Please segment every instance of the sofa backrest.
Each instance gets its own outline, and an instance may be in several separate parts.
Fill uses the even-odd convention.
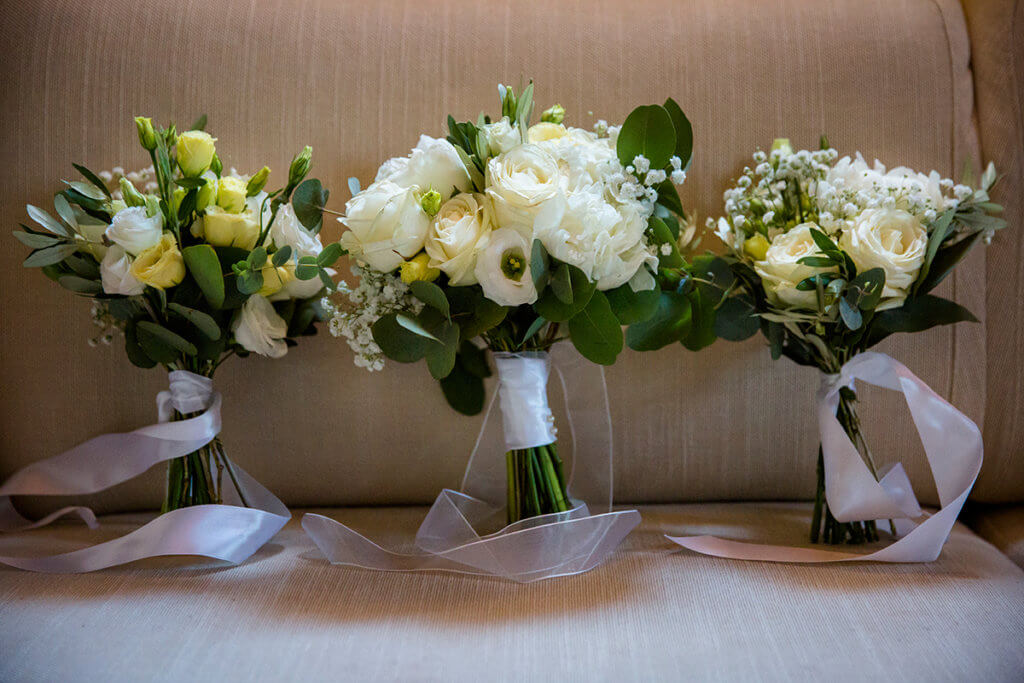
[[[845,0],[829,3],[742,0],[575,3],[359,2],[332,0],[215,0],[187,5],[140,0],[97,3],[44,0],[13,8],[5,17],[0,221],[11,229],[24,220],[24,203],[44,204],[78,161],[95,169],[145,166],[130,117],[140,114],[186,123],[205,111],[227,164],[249,172],[268,162],[279,180],[292,154],[308,143],[314,147],[314,171],[333,192],[330,209],[343,209],[349,175],[368,183],[384,158],[407,154],[421,132],[441,135],[447,113],[465,119],[496,108],[496,83],[535,80],[538,102],[564,104],[573,125],[621,121],[634,105],[677,98],[693,122],[697,149],[682,199],[702,220],[721,211],[721,192],[757,148],[784,134],[797,145],[813,146],[823,132],[839,150],[954,176],[977,152],[968,39],[963,13],[954,0]],[[440,487],[456,485],[481,421],[451,413],[425,367],[394,364],[374,375],[353,366],[346,344],[323,331],[278,361],[255,358],[226,364],[216,379],[226,397],[224,437],[231,456],[290,504],[407,503],[431,501]],[[607,374],[615,431],[616,496],[621,501],[807,498],[812,494],[817,437],[812,408],[818,381],[815,372],[772,360],[760,339],[692,354],[679,347],[646,354],[626,352]],[[89,305],[19,265],[26,252],[11,238],[1,251],[0,372],[6,392],[0,476],[104,431],[126,430],[153,421],[153,397],[166,383],[159,370],[144,372],[129,365],[120,348],[89,348]],[[975,420],[1004,419],[1011,401],[986,402],[986,351],[986,326],[964,325],[893,340],[884,347]],[[883,460],[902,457],[923,500],[934,501],[934,488],[910,422],[896,397],[869,392],[868,437]],[[979,249],[943,288],[985,319],[986,254]],[[154,505],[161,495],[159,471],[92,500],[101,510]],[[994,471],[1020,471],[1024,455],[998,438],[985,467]],[[1024,484],[982,478],[977,498],[1024,498]],[[1003,365],[1020,382],[1020,354]],[[331,222],[324,234],[337,239],[341,227]]]

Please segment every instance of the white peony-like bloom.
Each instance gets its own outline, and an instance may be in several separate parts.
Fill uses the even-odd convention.
[[[284,340],[287,334],[287,324],[275,311],[270,301],[262,296],[256,294],[250,296],[243,305],[233,324],[233,330],[236,342],[248,351],[273,358],[279,358],[287,354],[287,346]]]
[[[924,260],[928,238],[926,229],[916,217],[902,209],[869,209],[862,212],[843,233],[839,241],[840,246],[849,254],[860,272],[879,267],[885,270],[886,280],[882,294],[883,300],[880,309],[896,307],[902,304],[916,279]]]
[[[275,246],[280,249],[285,246],[290,246],[295,254],[300,257],[307,256],[317,256],[323,249],[319,236],[315,235],[304,227],[298,219],[291,204],[281,206],[270,230],[270,236]]]
[[[404,260],[412,257],[422,249],[430,227],[430,220],[420,205],[416,190],[412,187],[404,187],[387,180],[375,182],[346,202],[346,216],[338,220],[349,228],[342,236],[341,243],[351,256],[380,272],[390,272],[399,267]]]
[[[113,216],[111,224],[105,229],[105,235],[113,242],[123,247],[126,252],[134,256],[146,249],[156,245],[160,241],[163,229],[163,219],[161,213],[151,217],[147,216],[145,207],[133,207],[120,210]]]
[[[139,281],[130,271],[132,260],[120,245],[116,244],[108,248],[100,264],[101,283],[105,293],[129,296],[141,295],[145,288],[145,284]]]
[[[820,251],[813,239],[809,229],[819,227],[812,223],[804,223],[774,238],[763,260],[754,262],[754,269],[761,278],[770,300],[777,305],[798,308],[817,309],[817,291],[801,291],[795,288],[799,282],[818,273],[825,272],[830,269],[813,267],[798,263],[800,259],[808,256],[819,255]]]
[[[501,306],[517,306],[536,302],[538,294],[533,282],[530,267],[531,243],[515,229],[501,228],[492,232],[486,246],[478,255],[475,273],[485,296]]]
[[[498,225],[503,228],[516,228],[528,235],[532,231],[533,221],[543,202],[556,196],[562,188],[563,178],[556,160],[537,145],[523,144],[488,160],[486,172],[487,194],[492,199]]]
[[[425,242],[425,249],[430,258],[429,267],[440,269],[448,275],[450,284],[454,286],[477,284],[475,269],[478,253],[486,244],[492,230],[492,208],[490,200],[484,195],[464,193],[457,195],[442,205],[434,218],[430,232]]]
[[[386,180],[401,187],[413,187],[422,192],[434,189],[447,198],[454,191],[465,192],[470,190],[472,186],[469,174],[454,146],[446,140],[422,135],[417,145],[406,159],[399,158],[390,160],[380,167],[375,183]]]
[[[568,128],[564,135],[556,136],[552,135],[541,141],[537,142],[537,146],[555,159],[562,173],[566,177],[568,189],[579,189],[598,182],[609,183],[614,175],[624,171],[619,163],[615,149],[608,138],[599,138],[596,134],[577,128]]]
[[[485,124],[484,129],[491,155],[496,156],[505,152],[521,144],[522,140],[517,126],[512,126],[508,117],[504,117],[500,120],[490,124]]]

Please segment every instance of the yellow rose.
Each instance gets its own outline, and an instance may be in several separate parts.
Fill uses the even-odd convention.
[[[233,246],[251,250],[254,246],[259,235],[259,223],[248,213],[230,213],[218,206],[213,206],[208,208],[202,220],[202,234],[205,241],[214,246]]]
[[[528,143],[536,143],[561,138],[567,134],[565,127],[561,123],[545,122],[540,122],[530,127],[527,132]]]
[[[173,234],[165,231],[157,244],[142,251],[131,265],[130,272],[137,280],[151,286],[165,289],[177,285],[185,278],[185,264]]]
[[[218,180],[216,203],[218,206],[231,213],[239,213],[245,210],[247,189],[247,184],[243,179],[232,177],[224,177]]]
[[[274,267],[268,258],[268,261],[261,270],[263,277],[263,286],[257,293],[262,296],[269,297],[277,293],[290,282],[295,279],[294,272],[294,267]]]
[[[744,241],[743,249],[746,254],[756,261],[761,261],[765,260],[770,244],[763,234],[757,233]]]
[[[202,131],[193,130],[182,133],[177,139],[176,152],[178,164],[185,176],[190,177],[198,177],[210,167],[215,153],[215,139],[207,133]]]
[[[426,253],[422,252],[410,260],[400,265],[400,278],[404,283],[409,284],[415,281],[424,281],[431,282],[439,277],[441,270],[429,267],[429,257]]]

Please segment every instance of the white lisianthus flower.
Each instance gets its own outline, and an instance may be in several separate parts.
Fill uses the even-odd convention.
[[[317,256],[323,249],[319,236],[312,233],[303,226],[296,216],[291,203],[281,206],[270,230],[270,236],[275,246],[279,249],[285,246],[290,246],[295,254],[300,257],[307,256]]]
[[[422,249],[430,227],[430,220],[420,205],[416,190],[412,187],[404,187],[387,180],[374,183],[350,199],[346,204],[346,216],[339,220],[349,228],[342,236],[341,243],[351,256],[367,264],[372,268],[383,273],[394,271],[407,259],[412,257]]]
[[[422,135],[406,162],[394,160],[385,163],[388,168],[385,178],[400,187],[414,187],[423,192],[430,190],[436,190],[446,197],[450,196],[454,190],[461,192],[468,192],[472,186],[469,174],[454,146],[446,140]],[[385,170],[383,166],[378,175]]]
[[[479,253],[475,269],[475,274],[486,297],[502,306],[517,306],[536,302],[538,294],[532,279],[530,267],[530,255],[531,245],[525,237],[515,230],[508,228],[501,228],[492,232],[485,248]]]
[[[116,244],[120,245],[128,253],[134,256],[146,249],[156,245],[160,241],[163,230],[163,218],[159,213],[151,217],[147,216],[146,207],[133,207],[120,210],[113,216],[111,224],[105,230],[106,237]]]
[[[519,130],[517,126],[512,126],[508,117],[504,117],[500,120],[490,124],[485,124],[484,129],[490,152],[494,156],[504,153],[517,146],[522,142]]]
[[[883,302],[879,308],[891,308],[901,305],[917,277],[924,260],[928,239],[926,229],[916,217],[906,211],[898,209],[867,209],[853,221],[851,227],[843,232],[838,243],[850,256],[860,272],[879,267],[885,270],[886,280],[882,294]]]
[[[774,238],[763,259],[754,263],[755,270],[761,278],[769,298],[777,305],[787,307],[817,309],[817,291],[801,291],[795,288],[799,282],[818,273],[825,272],[830,269],[813,267],[798,263],[801,258],[821,254],[809,230],[818,227],[813,223],[804,223]]]
[[[560,190],[563,182],[557,161],[536,145],[523,144],[488,160],[486,172],[487,194],[492,199],[498,225],[504,228],[516,227],[527,234],[531,232],[534,218],[542,203],[556,196]]]
[[[105,293],[129,296],[142,294],[146,285],[140,281],[130,272],[132,260],[120,245],[116,244],[108,248],[100,264],[101,283]]]
[[[287,334],[287,324],[276,312],[269,300],[262,296],[256,294],[250,296],[243,305],[233,324],[233,330],[236,342],[248,351],[273,358],[280,358],[286,354],[287,346],[284,340]]]
[[[457,286],[477,284],[475,269],[478,253],[486,244],[492,230],[492,209],[490,200],[484,195],[464,193],[457,195],[442,205],[434,219],[430,232],[425,242],[425,249],[430,258],[429,267],[440,269],[448,275],[450,285]]]

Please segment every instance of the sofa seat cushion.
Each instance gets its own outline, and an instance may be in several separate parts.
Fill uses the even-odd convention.
[[[1014,505],[977,505],[969,509],[967,521],[974,530],[1020,566],[1024,568],[1024,504]]]
[[[440,573],[380,573],[328,565],[295,520],[243,566],[229,567],[190,558],[157,559],[86,575],[50,576],[0,568],[0,680],[218,680],[527,680],[531,681],[696,679],[701,680],[1017,680],[1024,666],[1024,572],[989,543],[958,524],[938,562],[924,565],[857,564],[814,566],[729,561],[671,549],[663,533],[716,533],[751,540],[793,542],[806,534],[810,507],[802,504],[707,504],[642,507],[644,521],[607,564],[583,576],[519,585],[493,579]],[[418,507],[317,510],[354,526],[386,545],[410,540],[426,509]],[[137,515],[109,517],[100,533],[69,524],[31,533],[32,543],[68,550],[87,538],[124,533],[146,517]],[[21,539],[0,538],[0,551]]]

